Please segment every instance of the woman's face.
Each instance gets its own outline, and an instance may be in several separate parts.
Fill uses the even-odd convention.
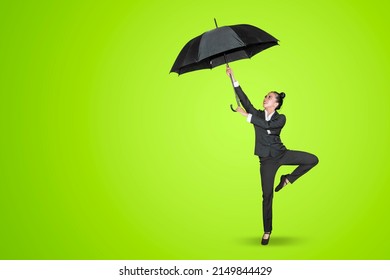
[[[275,109],[278,105],[278,103],[276,99],[276,94],[273,92],[269,92],[265,97],[263,101],[263,105],[264,109]]]

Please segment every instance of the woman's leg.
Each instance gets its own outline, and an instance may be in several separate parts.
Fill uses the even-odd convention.
[[[292,183],[294,182],[300,177],[306,173],[316,165],[317,165],[319,161],[317,157],[315,155],[305,152],[288,150],[280,160],[280,164],[283,165],[299,165],[292,173],[285,176],[287,178],[288,182]]]
[[[260,171],[262,188],[263,206],[262,210],[263,216],[263,222],[264,232],[272,232],[272,208],[273,194],[273,190],[275,175],[280,165],[276,162],[271,159],[260,163]]]

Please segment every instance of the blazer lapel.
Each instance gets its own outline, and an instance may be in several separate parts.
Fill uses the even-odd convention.
[[[277,119],[279,115],[280,114],[276,111],[275,111],[271,118],[271,120]]]

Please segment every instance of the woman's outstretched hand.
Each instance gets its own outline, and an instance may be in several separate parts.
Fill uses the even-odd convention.
[[[237,107],[236,110],[236,112],[239,112],[242,116],[247,117],[248,115],[248,113],[241,107]]]
[[[226,66],[226,73],[230,78],[231,76],[231,80],[234,82],[236,81],[234,77],[233,71],[227,64]]]
[[[233,71],[227,64],[226,66],[226,74],[229,76],[233,76]]]
[[[227,64],[226,67],[226,73],[230,78],[231,76],[231,80],[234,82],[236,82],[236,81],[234,77],[233,71]]]

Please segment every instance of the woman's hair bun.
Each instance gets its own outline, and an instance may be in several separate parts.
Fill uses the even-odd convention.
[[[275,108],[276,110],[280,109],[283,104],[283,99],[285,98],[286,94],[283,92],[277,93],[279,92],[273,91],[271,92],[275,94],[276,101],[278,104],[279,105]]]

